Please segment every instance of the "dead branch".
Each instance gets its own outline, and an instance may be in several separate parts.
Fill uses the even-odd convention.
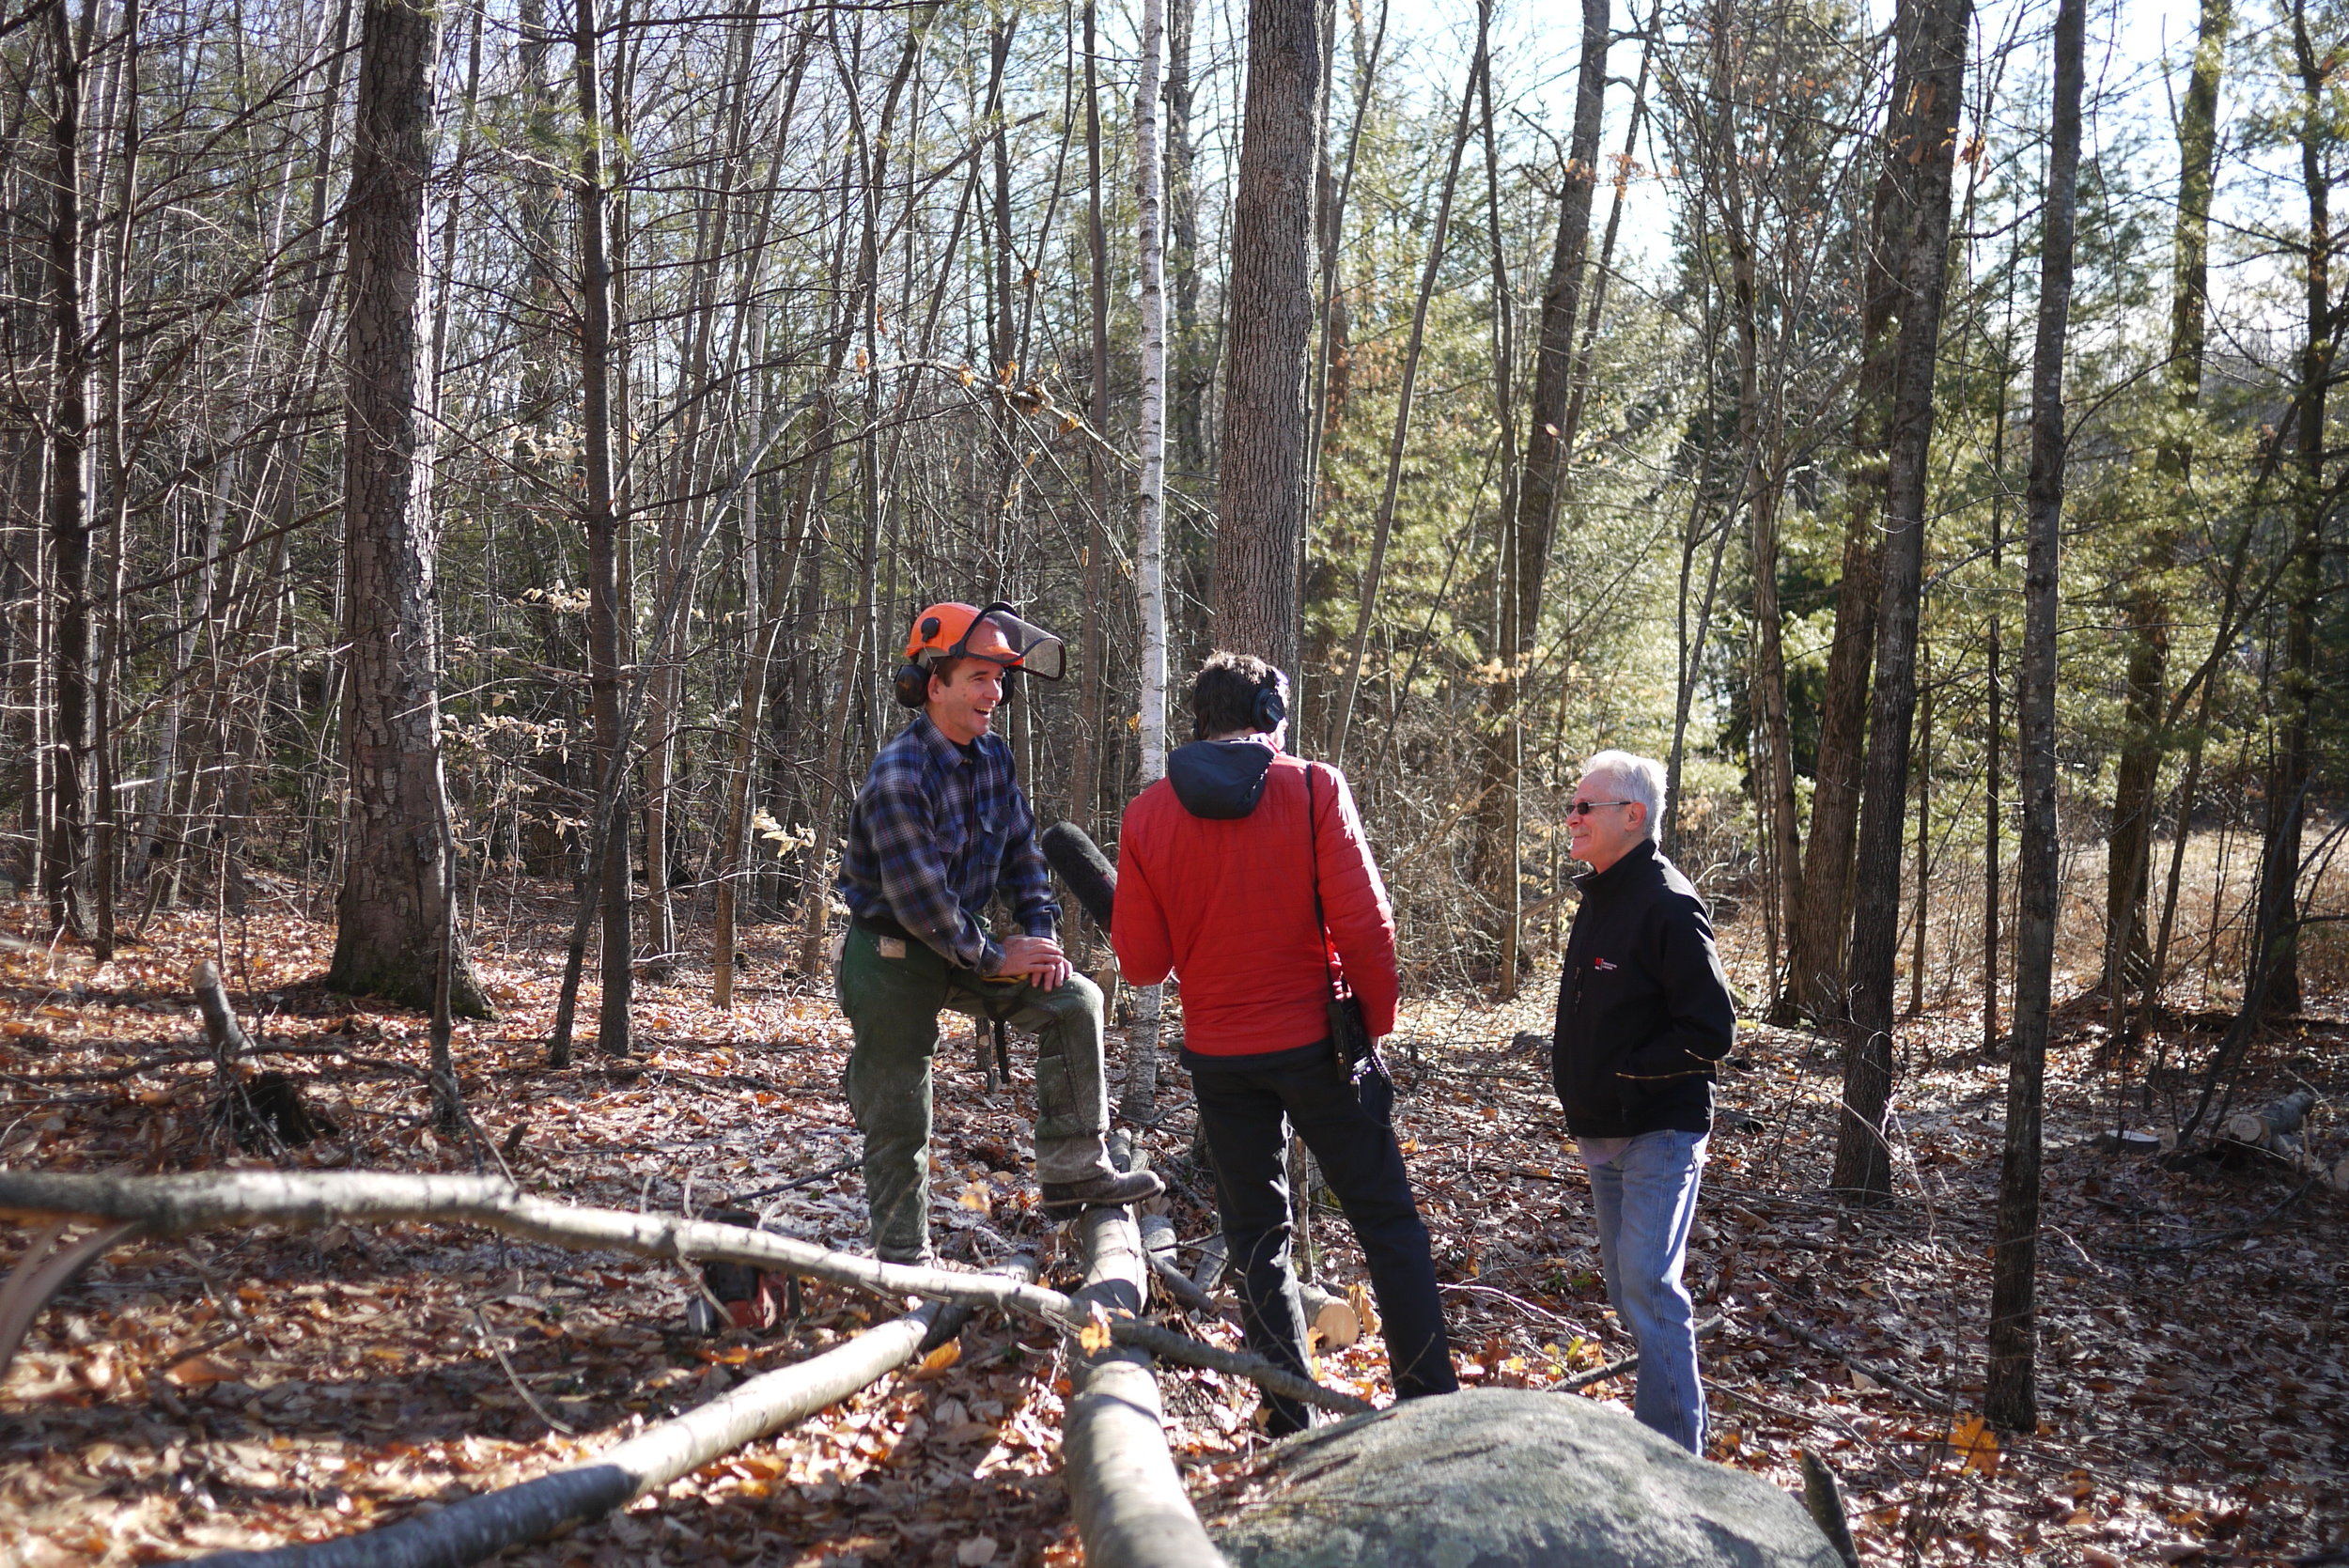
[[[1639,1355],[1636,1354],[1572,1376],[1553,1386],[1553,1392],[1573,1392],[1608,1379],[1636,1371],[1640,1362]],[[1725,1316],[1717,1314],[1697,1324],[1692,1330],[1695,1337],[1701,1339],[1708,1337],[1725,1325]]]
[[[1372,1413],[1377,1407],[1368,1402],[1290,1373],[1261,1357],[1227,1351],[1165,1327],[1134,1320],[1112,1319],[1111,1336],[1116,1343],[1145,1350],[1161,1358],[1250,1379],[1269,1391],[1342,1414]]]
[[[592,1521],[749,1443],[818,1412],[916,1358],[944,1308],[935,1301],[803,1362],[765,1374],[683,1415],[652,1427],[590,1461],[368,1531],[324,1543],[300,1544],[264,1551],[222,1553],[199,1560],[216,1568],[463,1568],[511,1545],[534,1541],[568,1525]],[[1005,1276],[1017,1283],[1033,1279],[1034,1261],[1022,1256],[1006,1267]]]
[[[169,1237],[234,1225],[281,1223],[302,1228],[417,1220],[477,1224],[519,1238],[575,1250],[611,1250],[674,1262],[723,1260],[889,1296],[910,1296],[1023,1313],[1071,1331],[1087,1318],[1086,1305],[1048,1288],[1003,1277],[885,1263],[739,1226],[652,1214],[568,1205],[530,1197],[501,1178],[390,1172],[224,1171],[162,1176],[0,1171],[0,1216],[46,1222],[67,1218],[134,1227],[151,1236]],[[1224,1352],[1165,1329],[1152,1329],[1158,1353],[1252,1377],[1266,1387],[1337,1409],[1348,1396],[1300,1379],[1251,1357],[1226,1367]]]

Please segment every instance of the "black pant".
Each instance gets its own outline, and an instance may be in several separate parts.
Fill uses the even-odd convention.
[[[1330,1056],[1308,1064],[1252,1071],[1201,1065],[1192,1075],[1199,1111],[1216,1169],[1219,1209],[1231,1266],[1239,1271],[1243,1327],[1249,1349],[1301,1374],[1306,1372],[1306,1327],[1290,1260],[1290,1211],[1284,1156],[1291,1127],[1315,1157],[1365,1254],[1398,1398],[1441,1393],[1456,1389],[1429,1244],[1391,1126],[1369,1111]],[[1302,1429],[1307,1412],[1297,1402],[1267,1394],[1275,1434]]]

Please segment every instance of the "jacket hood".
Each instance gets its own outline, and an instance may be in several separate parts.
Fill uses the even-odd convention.
[[[1178,747],[1167,755],[1167,778],[1179,803],[1195,817],[1221,820],[1245,818],[1257,808],[1275,753],[1271,747],[1257,740],[1197,741]]]

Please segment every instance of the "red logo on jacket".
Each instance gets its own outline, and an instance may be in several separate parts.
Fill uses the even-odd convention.
[[[1602,956],[1594,957],[1594,969],[1602,971],[1613,971],[1618,970],[1619,966],[1606,959]]]

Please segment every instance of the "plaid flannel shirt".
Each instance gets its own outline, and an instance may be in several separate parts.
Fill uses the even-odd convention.
[[[877,754],[855,805],[842,857],[838,886],[853,916],[891,919],[957,965],[988,975],[999,970],[1003,954],[979,916],[999,891],[1029,936],[1052,936],[1060,910],[1050,891],[1048,868],[1037,846],[1034,815],[1017,783],[1011,749],[1002,737],[982,735],[969,756],[920,713]]]

